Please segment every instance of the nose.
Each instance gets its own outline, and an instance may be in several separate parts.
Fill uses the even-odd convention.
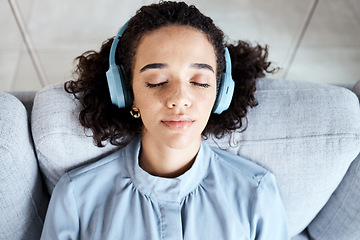
[[[168,94],[167,105],[167,107],[171,109],[176,108],[187,108],[191,106],[191,100],[190,96],[189,91],[187,88],[187,87],[180,83],[173,83],[171,87],[171,89]]]

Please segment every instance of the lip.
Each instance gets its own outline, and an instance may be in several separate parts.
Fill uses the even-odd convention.
[[[163,124],[172,130],[176,131],[180,131],[185,130],[192,126],[192,125],[195,121],[190,117],[186,115],[174,115],[161,120],[161,123],[163,123]]]

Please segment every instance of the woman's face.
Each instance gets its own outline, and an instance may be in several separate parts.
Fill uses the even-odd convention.
[[[176,149],[183,149],[193,144],[200,144],[201,134],[207,123],[216,97],[216,58],[214,49],[205,34],[195,29],[183,26],[166,26],[147,34],[142,38],[136,51],[132,82],[134,94],[134,100],[133,105],[140,110],[143,127],[142,135],[143,141],[149,141],[153,144],[159,144]]]

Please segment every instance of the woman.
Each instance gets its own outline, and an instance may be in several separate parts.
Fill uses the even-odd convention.
[[[67,91],[74,94],[84,107],[80,114],[80,121],[83,126],[92,129],[95,143],[100,147],[108,139],[112,144],[126,147],[95,163],[70,171],[62,177],[54,189],[43,230],[42,239],[278,239],[289,239],[285,212],[276,185],[274,176],[267,170],[238,156],[208,146],[201,140],[211,135],[220,138],[225,134],[242,127],[242,120],[246,115],[248,107],[257,105],[254,95],[256,78],[264,76],[270,65],[266,60],[268,49],[239,42],[237,46],[227,44],[231,57],[231,61],[223,42],[223,33],[213,23],[211,19],[203,15],[193,6],[189,6],[184,3],[163,2],[141,8],[137,13],[121,30],[118,38],[106,41],[99,52],[88,52],[79,57],[78,80],[66,83],[65,87]],[[232,102],[232,81],[236,81]],[[232,79],[228,79],[232,64]]]

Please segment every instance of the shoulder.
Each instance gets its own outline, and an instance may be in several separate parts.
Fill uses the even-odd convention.
[[[59,195],[67,195],[75,197],[80,205],[84,199],[92,199],[96,195],[100,195],[105,196],[109,194],[110,188],[118,178],[125,179],[128,175],[126,166],[126,156],[125,151],[122,149],[105,157],[95,162],[74,169],[64,174],[56,185],[53,192],[57,193]]]
[[[267,169],[254,162],[232,153],[215,147],[207,147],[211,152],[211,157],[210,170],[204,183],[206,188],[209,187],[214,188],[215,185],[219,187],[213,191],[219,192],[224,194],[228,206],[235,206],[238,210],[238,214],[248,213],[248,219],[252,222],[256,220],[256,215],[271,219],[273,214],[277,212],[281,213],[281,219],[284,216],[282,203],[276,182],[275,175]],[[258,226],[257,223],[252,223],[253,226]]]
[[[129,144],[122,148],[95,162],[79,167],[67,172],[67,174],[72,180],[78,178],[88,175],[104,173],[108,172],[108,174],[115,173],[119,171],[119,170],[126,171],[127,169],[128,162],[133,160],[133,159],[139,150],[139,143],[141,139],[137,138],[132,140]]]
[[[215,147],[211,147],[207,146],[213,151],[213,157],[219,169],[225,172],[222,174],[232,175],[240,181],[246,180],[253,184],[257,187],[259,187],[265,183],[263,182],[275,182],[275,178],[273,174],[267,169],[261,166],[254,162],[243,157],[227,151]]]
[[[82,176],[93,173],[98,172],[106,171],[106,169],[114,167],[119,164],[121,159],[122,159],[124,154],[124,150],[122,149],[121,149],[95,162],[84,165],[76,168],[66,173],[71,180],[82,177]]]
[[[119,185],[128,183],[131,173],[134,160],[137,158],[140,148],[140,138],[134,138],[128,145],[121,149],[93,163],[77,168],[66,173],[63,177],[64,179],[63,184],[68,185],[72,185],[73,189],[79,192],[97,192],[102,193],[111,189],[108,187],[113,185],[116,181]]]
[[[220,148],[210,147],[213,152],[213,164],[212,171],[216,172],[220,176],[223,182],[228,187],[223,191],[230,192],[236,192],[238,199],[247,196],[250,203],[249,208],[257,208],[257,211],[265,211],[260,209],[268,207],[268,203],[272,203],[280,208],[282,207],[278,188],[275,175],[267,169],[254,162],[230,152],[219,149]]]

